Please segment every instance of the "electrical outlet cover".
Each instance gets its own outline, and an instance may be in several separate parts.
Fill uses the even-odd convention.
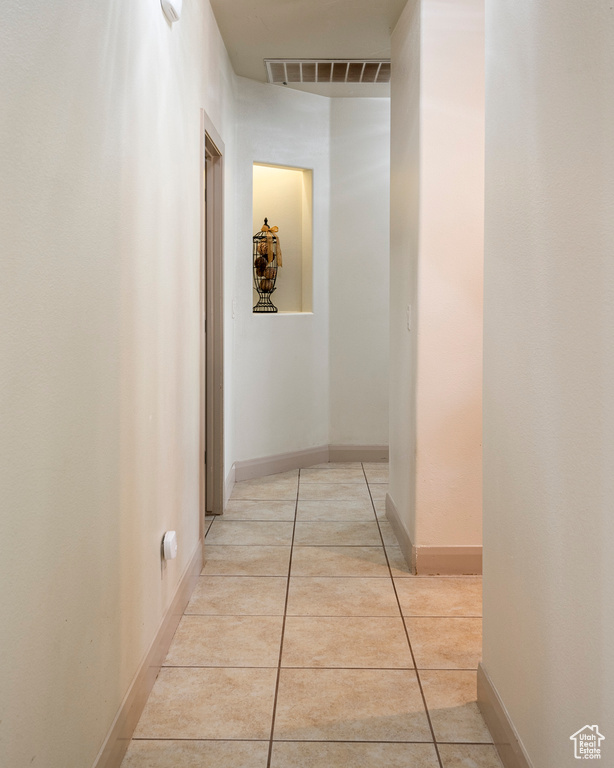
[[[167,531],[164,536],[163,541],[163,547],[164,557],[166,560],[175,559],[177,555],[177,537],[175,531]]]
[[[161,0],[162,8],[168,20],[173,23],[179,20],[181,15],[182,7],[182,0]]]

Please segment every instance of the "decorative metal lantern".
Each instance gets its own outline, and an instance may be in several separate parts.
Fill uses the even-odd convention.
[[[253,236],[253,260],[254,286],[259,295],[259,300],[253,308],[253,312],[270,312],[275,313],[279,311],[271,301],[271,295],[275,290],[278,267],[282,267],[281,248],[278,233],[278,227],[268,227],[268,218],[265,218],[263,228]]]

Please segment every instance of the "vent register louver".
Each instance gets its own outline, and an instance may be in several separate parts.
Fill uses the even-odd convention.
[[[377,84],[390,83],[390,60],[297,60],[265,59],[268,82],[275,84],[300,83],[343,83],[356,84],[360,83]]]

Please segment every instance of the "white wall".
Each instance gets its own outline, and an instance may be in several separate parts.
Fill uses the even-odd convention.
[[[236,216],[234,281],[235,289],[234,352],[235,408],[234,412],[236,449],[233,460],[241,461],[328,445],[328,405],[329,399],[328,354],[329,156],[330,99],[238,78],[237,105]],[[293,314],[253,314],[253,303],[251,255],[252,245],[252,168],[254,162],[313,169],[313,313]]]
[[[331,99],[238,78],[237,222],[235,282],[235,440],[237,449],[233,460],[240,461],[333,444],[387,444],[388,317],[389,107],[388,99]],[[253,162],[313,169],[313,314],[253,314],[251,255],[252,220],[251,177]],[[378,246],[373,254],[370,236],[377,230]]]
[[[420,216],[420,10],[420,0],[409,0],[392,35],[391,119],[390,266],[390,354],[389,399],[390,494],[412,541],[416,540],[415,506],[416,464],[416,426],[417,294]],[[413,332],[407,329],[407,309],[412,307],[411,325]]]
[[[388,403],[389,291],[390,99],[338,98],[331,101],[331,195],[330,226],[331,240],[330,265],[330,443],[339,445],[388,445]]]
[[[199,110],[204,106],[232,151],[232,73],[208,3],[187,2],[180,22],[171,29],[155,1],[85,3],[67,0],[60,4],[16,1],[4,7],[0,36],[1,129],[0,172],[3,182],[0,224],[3,260],[0,303],[2,454],[1,558],[0,687],[0,764],[14,768],[33,765],[74,768],[91,766],[132,678],[144,656],[198,541],[198,396],[201,143]],[[178,530],[179,557],[160,572],[160,540],[165,529]]]
[[[483,0],[423,0],[408,4],[393,34],[392,124],[391,339],[391,496],[415,546],[481,545],[481,398],[483,225],[484,15]],[[407,309],[411,307],[411,332],[407,328]]]
[[[0,32],[2,101],[0,163],[4,189],[0,217],[3,263],[0,303],[2,442],[2,541],[11,541],[0,562],[2,582],[0,636],[0,764],[18,768],[35,764],[79,768],[91,765],[198,544],[200,188],[202,184],[200,110],[204,107],[225,143],[226,463],[329,443],[328,260],[329,239],[330,99],[235,79],[208,3],[186,3],[180,23],[169,27],[157,3],[112,1],[92,6],[64,0],[61,14],[53,4],[39,4],[35,13],[21,0],[6,8]],[[314,314],[256,317],[251,313],[251,177],[253,161],[314,168]],[[166,529],[178,530],[179,557],[160,571],[159,547]]]
[[[519,4],[510,0],[494,0],[487,5],[487,89],[484,416],[484,663],[536,768],[567,768],[577,764],[569,736],[587,724],[598,724],[604,735],[602,765],[614,764],[614,603],[614,518],[611,511],[614,494],[614,347],[611,340],[614,321],[614,150],[611,127],[614,123],[614,14],[609,3],[578,4],[570,0]]]
[[[417,316],[418,349],[417,376],[416,545],[480,545],[482,505],[482,320],[484,169],[484,0],[422,0],[421,37],[421,173]]]

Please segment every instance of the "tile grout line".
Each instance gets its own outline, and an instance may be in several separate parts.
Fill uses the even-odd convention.
[[[213,520],[210,523],[207,529],[203,538],[203,547],[205,541],[211,530],[213,525],[221,515],[215,515]]]
[[[363,740],[352,740],[336,739],[328,741],[313,739],[278,739],[280,743],[341,744],[417,744],[430,745],[430,741],[405,740],[401,741]],[[225,739],[213,738],[206,738],[184,737],[180,738],[170,737],[136,737],[132,741],[161,742],[227,742],[268,743],[269,739],[229,738]],[[442,745],[461,746],[494,746],[494,742],[466,742],[441,741],[438,743]]]
[[[431,741],[407,740],[395,742],[401,744],[434,744],[440,768],[442,768],[442,759],[439,753],[438,743],[436,739],[418,670],[405,619],[396,587],[395,579],[393,576],[386,545],[368,481],[366,477],[366,470],[362,467],[375,517],[388,571],[388,576],[392,582],[398,610],[400,614],[414,667],[405,667],[375,667],[371,668],[357,667],[289,667],[293,669],[371,669],[375,670],[388,669],[395,671],[415,671],[432,739]],[[282,664],[286,622],[288,616],[289,592],[293,560],[293,550],[295,546],[295,536],[298,519],[298,508],[300,492],[300,470],[297,480],[297,487],[292,537],[291,541],[287,574],[287,582],[280,638],[280,646],[272,714],[271,730],[269,739],[227,739],[223,741],[249,742],[268,744],[267,768],[271,766],[274,737],[275,722]],[[339,742],[351,744],[370,743],[377,744],[390,742],[379,740],[368,740],[362,741],[338,739],[323,740],[319,739],[285,739],[281,738],[277,741],[287,743],[298,742],[322,744]],[[474,742],[440,741],[441,745],[448,744],[459,745],[492,746],[492,742],[486,742],[478,741]],[[174,741],[179,740],[173,738],[149,739],[142,737],[133,741]],[[245,669],[274,669],[274,666],[261,667],[243,666],[233,666],[234,668]],[[222,740],[207,738],[181,739],[179,741],[209,741],[213,742]],[[223,614],[188,614],[184,612],[183,616],[203,616],[210,617],[223,616]],[[168,669],[177,668],[192,669],[194,665],[169,665]],[[216,665],[197,665],[196,668],[221,668]],[[446,616],[441,618],[480,618],[472,616],[468,617],[464,615],[453,617]],[[211,522],[205,535],[207,536],[215,520],[215,517]],[[360,578],[382,579],[387,577],[353,577]],[[441,668],[447,671],[460,671],[456,669]],[[333,577],[323,577],[324,578],[353,578],[351,577]],[[226,575],[217,574],[218,578],[225,578]],[[318,548],[322,545],[304,545]],[[254,614],[254,616],[262,616],[270,614]],[[304,618],[317,618],[309,615]],[[440,617],[428,616],[426,618],[438,618]],[[234,613],[227,616],[237,616]],[[336,618],[331,615],[326,618]],[[351,546],[363,546],[361,545],[347,545]],[[268,578],[281,578],[272,576]],[[320,523],[324,521],[312,521]],[[433,671],[430,669],[421,671]],[[338,521],[342,522],[352,522],[350,521]],[[282,615],[277,613],[277,617]]]
[[[273,705],[269,745],[266,768],[270,768],[272,759],[273,741],[279,688],[282,664],[283,649],[288,605],[294,541],[298,511],[298,505],[300,490],[300,468],[298,473],[293,526],[288,569],[286,592],[280,642],[280,647]]]
[[[375,521],[378,527],[378,531],[388,571],[388,575],[391,580],[398,610],[400,615],[413,664],[413,671],[415,672],[431,736],[431,741],[415,741],[409,740],[403,743],[432,743],[435,749],[440,768],[442,768],[442,760],[425,696],[423,687],[411,642],[405,616],[402,609],[394,578],[392,574],[392,569],[389,558],[388,546],[384,540],[381,524],[373,498],[370,485],[366,475],[366,471],[363,465],[361,464],[368,491],[372,509],[375,515]],[[298,476],[292,539],[290,545],[290,557],[287,576],[287,583],[280,643],[280,648],[272,716],[271,731],[269,741],[269,748],[267,764],[267,768],[271,766],[275,726],[280,678],[282,668],[283,650],[285,635],[286,622],[288,615],[289,592],[293,557],[293,550],[295,546],[296,530],[298,519],[298,508],[300,493],[300,470]],[[286,739],[280,738],[279,741],[301,741],[319,743],[323,743],[322,740],[298,739]],[[491,742],[462,742],[464,744],[486,745]],[[253,518],[242,522],[270,522]],[[453,617],[447,616],[441,618],[479,618],[479,616],[473,617],[462,616]],[[412,668],[402,667],[389,669],[410,671]],[[438,744],[456,744],[460,742],[442,741]],[[348,523],[357,521],[351,520],[332,521],[332,522]],[[318,523],[331,521],[313,520],[308,522]],[[362,743],[354,740],[347,740],[347,743]],[[347,667],[330,667],[330,669],[344,669]],[[304,545],[307,547],[312,546],[318,548],[320,545]],[[375,740],[371,743],[386,743]],[[327,502],[326,498],[316,500]],[[306,669],[312,669],[312,667],[300,667]],[[266,743],[265,739],[253,741],[260,741]],[[345,545],[349,546],[365,546],[363,545]],[[446,667],[444,671],[452,671]],[[433,616],[424,618],[439,618]],[[346,741],[333,739],[332,741]],[[340,576],[331,578],[344,578]],[[374,579],[383,577],[370,577]],[[433,671],[430,669],[422,671]],[[459,671],[455,667],[454,671]]]
[[[352,614],[348,616],[344,614],[288,614],[289,618],[321,619],[334,618],[348,618],[357,619],[361,618],[370,619],[383,619],[398,618],[398,614]],[[283,616],[283,614],[264,613],[248,614],[226,613],[185,613],[181,615],[186,617],[229,618],[259,618],[257,617],[278,618]],[[477,671],[476,667],[439,667],[435,668],[427,667],[421,667],[424,671],[431,670],[442,670],[455,671],[472,670]],[[412,616],[407,618],[425,618],[429,619],[433,618],[438,619],[444,618],[461,619],[467,618],[472,619],[482,617],[468,616],[455,617],[441,616]],[[312,578],[310,577],[295,577],[292,578]],[[381,580],[385,577],[377,577]],[[232,577],[220,577],[223,578],[234,578]],[[269,578],[267,577],[256,577],[259,578]]]
[[[373,499],[369,483],[363,463],[362,467],[376,521],[377,524],[392,585],[405,633],[414,667],[415,672],[427,720],[431,734],[437,758],[440,768],[444,768],[438,746],[430,714],[427,704],[417,664],[406,623],[398,595],[389,560],[376,508]]]
[[[316,666],[318,667],[299,665],[282,666],[282,669],[320,670],[355,670],[384,671],[414,671],[414,667],[365,667],[329,666]],[[230,665],[200,664],[177,664],[175,665],[163,665],[169,669],[276,669],[278,665],[242,665],[234,664]],[[429,669],[428,671],[477,671],[475,670],[433,670]],[[267,740],[265,739],[256,739],[259,740]]]

